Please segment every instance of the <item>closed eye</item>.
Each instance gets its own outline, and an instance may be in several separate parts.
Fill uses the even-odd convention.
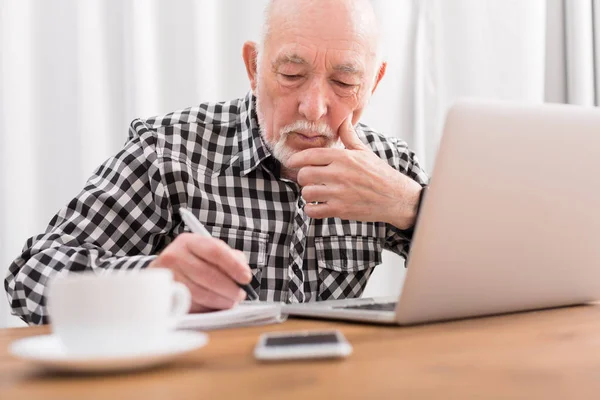
[[[288,80],[296,80],[302,78],[302,75],[295,74],[291,75],[289,74],[285,74],[281,73],[280,75],[284,78]]]
[[[349,84],[341,81],[335,80],[334,79],[334,83],[340,86],[340,87],[347,88],[351,88],[356,86],[357,85],[351,84]]]

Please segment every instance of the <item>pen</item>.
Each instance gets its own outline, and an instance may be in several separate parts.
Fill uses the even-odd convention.
[[[199,234],[205,237],[211,237],[211,235],[206,229],[203,225],[195,216],[192,212],[185,208],[179,208],[179,212],[184,222],[190,229],[194,233]],[[258,300],[258,296],[251,286],[248,284],[241,284],[237,282],[235,283],[246,292],[248,299],[253,300]]]

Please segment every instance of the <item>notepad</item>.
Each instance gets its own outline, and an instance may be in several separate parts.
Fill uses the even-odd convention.
[[[178,322],[177,329],[188,329],[209,330],[248,326],[272,324],[283,322],[287,316],[281,314],[281,305],[278,303],[256,302],[240,303],[232,309],[205,313],[191,314],[184,315]]]

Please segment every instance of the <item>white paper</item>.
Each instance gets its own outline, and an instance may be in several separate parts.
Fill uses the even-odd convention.
[[[285,320],[286,316],[281,314],[281,305],[278,303],[243,303],[231,309],[227,310],[185,315],[178,322],[177,329],[192,329],[207,330],[246,326],[270,324],[279,323]]]

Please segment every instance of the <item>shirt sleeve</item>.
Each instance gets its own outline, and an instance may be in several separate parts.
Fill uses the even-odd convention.
[[[5,282],[5,287],[13,315],[17,315],[28,324],[48,323],[45,296],[45,290],[48,280],[58,273],[120,269],[137,269],[145,267],[155,258],[155,254],[168,243],[172,216],[156,150],[156,134],[140,119],[131,122],[128,140],[120,152],[107,160],[94,172],[82,191],[53,217],[44,233],[28,239],[20,256],[10,265]]]
[[[422,186],[426,186],[429,180],[427,175],[420,165],[414,152],[407,147],[406,143],[393,137],[391,140],[396,145],[392,161],[394,167],[418,183]],[[412,229],[408,230],[402,230],[390,224],[386,224],[386,239],[385,248],[407,259],[410,247],[412,236]]]

